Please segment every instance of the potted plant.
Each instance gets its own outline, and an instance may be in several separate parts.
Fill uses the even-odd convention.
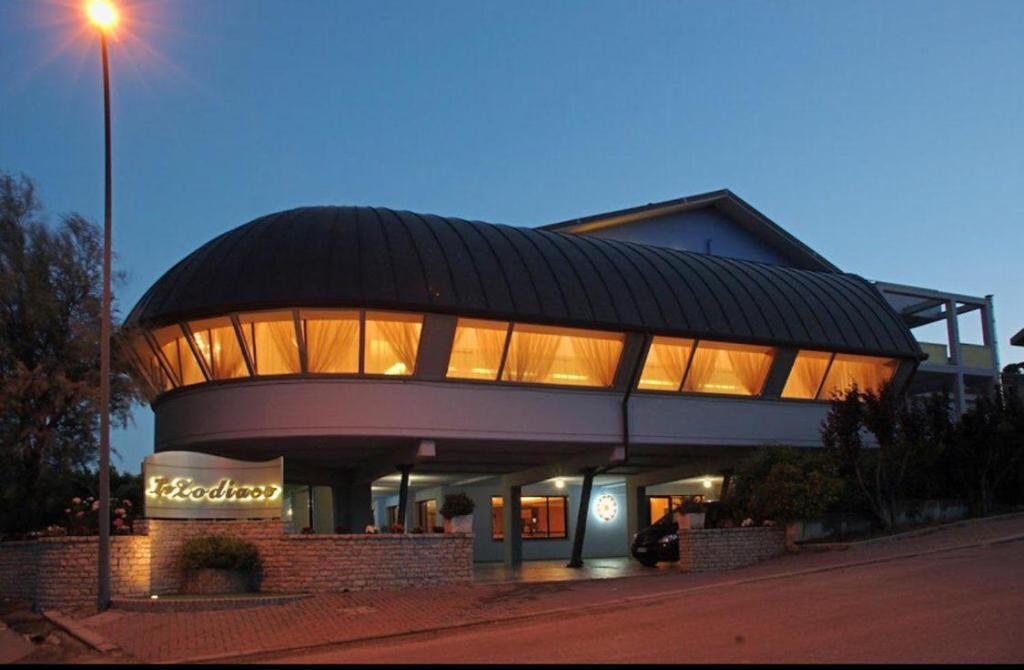
[[[261,566],[258,549],[253,543],[226,536],[205,536],[190,539],[184,543],[181,556],[181,566],[185,575],[184,592],[190,594],[246,593],[258,590]]]
[[[446,494],[440,513],[445,520],[445,533],[472,533],[472,516],[475,505],[474,501],[463,492],[452,494]]]

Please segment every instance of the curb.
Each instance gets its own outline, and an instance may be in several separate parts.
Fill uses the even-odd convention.
[[[844,551],[850,549],[856,549],[883,543],[927,535],[949,529],[972,525],[982,522],[996,522],[1024,517],[1024,512],[1011,512],[984,517],[975,517],[911,530],[891,535],[887,535],[863,540],[847,542],[814,543],[800,544],[801,551],[805,549],[812,552],[835,551]]]
[[[271,594],[252,597],[234,597],[230,596],[178,598],[173,599],[131,598],[116,598],[111,600],[111,608],[123,611],[149,613],[196,611],[219,611],[283,605],[311,597],[311,593],[287,594]]]
[[[70,618],[57,610],[45,610],[40,613],[43,617],[66,632],[94,649],[103,653],[109,653],[121,651],[120,647],[94,631]]]
[[[629,604],[654,602],[719,588],[733,587],[806,575],[829,572],[959,550],[1007,543],[1024,540],[1024,532],[1012,535],[958,545],[911,552],[890,556],[761,576],[730,580],[650,594],[644,594],[581,606],[573,605],[526,613],[492,617],[469,622],[442,625],[392,633],[370,635],[346,640],[289,646],[243,653],[234,652],[182,658],[157,662],[157,664],[179,664],[206,663],[231,660],[242,662],[260,658],[272,658],[283,653],[353,646],[369,642],[389,640],[477,628],[499,623],[507,623],[556,616],[579,614],[602,606],[613,605],[621,607]]]

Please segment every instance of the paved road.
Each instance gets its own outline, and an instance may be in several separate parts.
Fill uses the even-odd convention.
[[[669,601],[516,624],[492,625],[429,638],[416,638],[278,657],[275,662],[308,663],[367,663],[716,662],[1024,662],[1024,540],[799,577],[703,591]]]

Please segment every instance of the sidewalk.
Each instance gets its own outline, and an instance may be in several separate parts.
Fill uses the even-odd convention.
[[[188,660],[210,660],[444,629],[534,615],[578,616],[599,607],[621,606],[667,597],[681,597],[680,591],[698,588],[696,597],[705,597],[717,587],[726,588],[740,581],[780,578],[797,571],[840,569],[850,564],[894,559],[910,553],[922,553],[1024,535],[1024,514],[1011,517],[981,520],[924,535],[853,547],[846,551],[807,553],[783,557],[741,570],[720,573],[682,574],[669,570],[654,571],[651,576],[583,581],[502,584],[418,589],[396,592],[368,592],[321,594],[287,605],[239,610],[203,612],[141,613],[112,610],[80,621],[119,646],[129,656],[141,662],[182,662]]]

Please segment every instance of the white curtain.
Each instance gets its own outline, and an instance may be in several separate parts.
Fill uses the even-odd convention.
[[[623,344],[622,338],[588,337],[571,337],[571,341],[574,354],[584,375],[587,379],[588,385],[604,387],[608,387],[613,383]]]
[[[805,351],[799,351],[782,393],[782,397],[786,398],[809,399],[815,399],[829,364],[831,354],[823,352]]]
[[[698,343],[682,390],[693,392],[704,392],[706,386],[715,370],[719,352],[718,350],[705,345],[705,343]]]
[[[373,374],[412,375],[415,368],[421,327],[421,321],[372,318],[368,315],[366,321],[366,333],[365,372]]]
[[[513,331],[502,377],[505,381],[545,383],[549,381],[549,376],[560,342],[560,336],[555,334],[535,332],[516,326]]]
[[[332,319],[312,319],[305,321],[306,346],[308,371],[312,373],[358,373],[358,350],[359,328],[358,312],[349,316]]]
[[[670,338],[655,337],[650,347],[638,387],[642,389],[674,391],[678,390],[682,382],[693,345],[692,341]]]
[[[771,352],[728,348],[726,352],[729,363],[738,382],[747,395],[756,395],[760,392],[772,360]]]
[[[448,378],[479,379],[496,380],[506,339],[508,323],[475,321],[460,319],[457,326],[451,352],[447,374]]]

